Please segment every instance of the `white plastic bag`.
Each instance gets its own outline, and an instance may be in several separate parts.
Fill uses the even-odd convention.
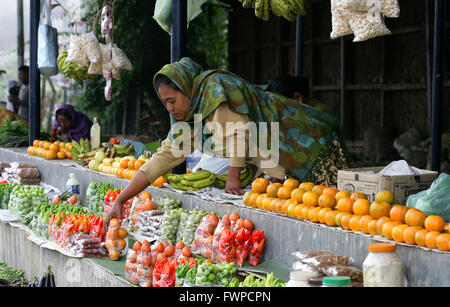
[[[58,74],[59,70],[57,64],[57,59],[59,54],[58,45],[58,33],[56,28],[52,27],[51,17],[51,13],[48,4],[47,0],[44,0],[41,4],[41,11],[40,22],[38,30],[38,66],[42,74],[46,76],[52,76]],[[43,9],[44,5],[48,24],[43,24]]]

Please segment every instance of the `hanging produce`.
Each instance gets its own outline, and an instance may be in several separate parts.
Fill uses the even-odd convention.
[[[360,42],[377,37],[391,34],[391,31],[385,26],[384,17],[393,18],[398,18],[400,14],[400,8],[397,0],[388,0],[384,1],[370,0],[331,0],[332,20],[332,30],[330,37],[333,39],[354,33],[355,37],[353,42]]]
[[[102,7],[101,18],[101,33],[102,37],[106,39],[106,52],[104,58],[105,67],[104,68],[104,75],[106,80],[105,93],[105,98],[108,102],[112,100],[112,89],[113,67],[112,63],[113,35],[113,22],[114,24],[113,8],[111,4],[107,3]]]
[[[298,15],[306,15],[306,5],[305,0],[239,0],[243,5],[244,8],[255,8],[255,15],[259,18],[265,21],[268,21],[270,17],[270,11],[276,16],[283,17],[291,22],[295,21]]]
[[[88,74],[88,68],[80,66],[80,65],[74,63],[67,60],[68,55],[68,51],[66,50],[62,50],[64,51],[61,51],[57,60],[57,65],[61,73],[63,73],[65,77],[72,79],[76,81],[82,81],[95,78],[94,77],[94,76]]]

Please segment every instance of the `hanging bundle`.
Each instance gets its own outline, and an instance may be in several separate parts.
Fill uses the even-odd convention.
[[[397,0],[331,0],[332,20],[332,30],[330,37],[333,39],[354,33],[355,37],[353,41],[358,42],[364,41],[372,38],[392,34],[385,24],[384,17],[393,18],[398,18],[400,14],[400,8]]]

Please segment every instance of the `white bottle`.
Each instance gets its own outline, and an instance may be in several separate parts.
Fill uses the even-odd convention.
[[[91,147],[93,150],[98,148],[100,147],[101,137],[101,130],[100,126],[96,117],[94,117],[93,122],[94,122],[90,130],[90,137]]]
[[[72,174],[71,172],[70,177],[66,184],[66,190],[70,190],[70,191],[72,194],[77,196],[79,200],[80,192],[80,184],[79,182],[73,173]]]

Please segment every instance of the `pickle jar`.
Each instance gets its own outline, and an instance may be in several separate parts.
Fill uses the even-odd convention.
[[[369,253],[363,264],[363,269],[364,287],[403,287],[405,278],[403,265],[401,260],[395,252],[396,250],[396,245],[389,243],[376,243],[369,245]]]

